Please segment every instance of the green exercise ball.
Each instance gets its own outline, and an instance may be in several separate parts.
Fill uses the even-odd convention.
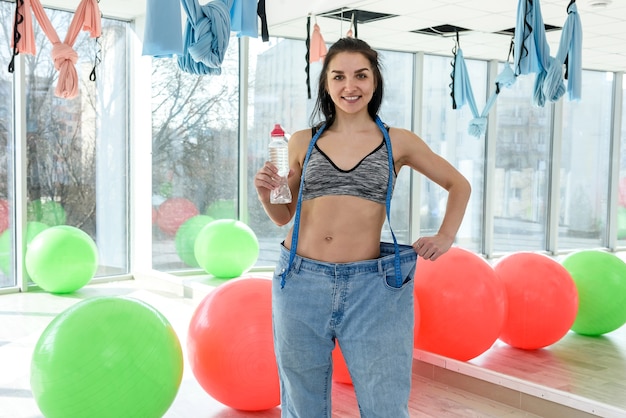
[[[561,263],[570,274],[575,282],[579,297],[579,303],[577,315],[571,329],[578,334],[595,336],[604,334],[616,330],[626,323],[626,263],[614,254],[597,250],[583,250],[571,254],[565,257]]]
[[[220,219],[209,223],[199,232],[195,242],[194,249],[195,258],[202,269],[218,278],[233,278],[239,276],[254,265],[259,255],[259,245],[257,237],[251,228],[241,221],[229,219]]]
[[[12,254],[12,240],[11,236],[12,232],[9,228],[0,234],[0,271],[7,275],[9,275],[11,267]],[[24,249],[26,249],[28,244],[32,241],[32,239],[42,231],[50,227],[42,222],[31,221],[33,222],[27,222],[27,226]]]
[[[219,199],[209,204],[205,211],[205,214],[215,219],[237,219],[237,205],[235,199]]]
[[[25,256],[25,263],[26,269],[32,280],[43,289],[52,293],[71,293],[87,284],[95,275],[98,265],[98,252],[95,242],[88,234],[76,227],[64,225],[59,225],[46,229],[33,238],[27,248]]]
[[[182,349],[176,333],[165,317],[150,305],[132,298],[107,297],[96,297],[79,302],[55,317],[41,335],[32,354],[30,380],[33,396],[43,415],[47,418],[115,418],[126,417],[161,418],[172,404],[182,379],[183,367]]]
[[[617,238],[621,240],[626,239],[626,208],[619,206],[617,210]]]
[[[27,202],[27,221],[36,221],[44,223],[51,226],[62,225],[66,223],[67,218],[66,211],[60,203],[53,201],[47,201],[36,200]]]
[[[175,236],[175,246],[177,253],[182,261],[190,267],[200,267],[195,257],[195,241],[201,229],[209,223],[214,220],[212,217],[204,215],[196,215],[185,221],[178,229]]]

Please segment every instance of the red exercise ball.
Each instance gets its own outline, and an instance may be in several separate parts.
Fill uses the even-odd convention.
[[[0,233],[4,232],[9,226],[9,205],[7,200],[5,199],[0,199]]]
[[[506,313],[506,296],[503,284],[498,280],[494,271],[490,264],[476,254],[458,247],[453,247],[435,261],[418,259],[415,275],[415,287],[416,307],[420,312],[420,324],[415,333],[415,347],[437,354],[463,361],[469,360],[481,354],[492,346],[500,334]]]
[[[166,199],[158,208],[156,223],[159,228],[165,233],[169,235],[175,235],[180,226],[188,219],[199,214],[199,212],[195,204],[186,198],[178,197]]]
[[[333,370],[332,379],[337,382],[342,383],[348,384],[352,384],[351,376],[350,376],[348,368],[340,348],[339,342],[337,340],[335,346],[332,352]]]
[[[188,357],[194,376],[202,388],[216,400],[235,409],[249,411],[258,411],[270,409],[280,404],[279,381],[273,343],[271,304],[271,279],[263,278],[240,278],[224,283],[215,289],[204,298],[196,309],[190,321],[187,344]]]
[[[620,207],[622,207],[626,208],[626,177],[624,177],[619,180],[618,193],[618,203]]]
[[[576,318],[578,307],[578,295],[575,283],[570,274],[559,262],[545,255],[528,252],[520,252],[505,256],[495,264],[494,269],[498,277],[504,284],[508,301],[508,313],[499,339],[514,347],[529,350],[545,347],[558,341],[568,332]]]

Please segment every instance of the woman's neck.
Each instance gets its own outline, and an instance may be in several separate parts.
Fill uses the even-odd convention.
[[[375,125],[375,123],[367,112],[363,112],[356,114],[343,114],[339,113],[336,118],[331,128],[333,130],[339,132],[354,132],[366,130],[371,128],[371,125]]]

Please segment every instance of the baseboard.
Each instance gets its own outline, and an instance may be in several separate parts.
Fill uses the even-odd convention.
[[[626,416],[625,410],[560,390],[544,386],[483,368],[470,363],[451,359],[431,353],[416,349],[414,353],[413,373],[441,383],[502,403],[523,411],[547,418],[585,418],[592,417],[615,418],[622,418]]]

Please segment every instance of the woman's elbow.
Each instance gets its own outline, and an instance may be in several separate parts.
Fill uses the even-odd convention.
[[[467,178],[461,175],[458,179],[452,186],[448,191],[456,194],[460,197],[467,201],[470,198],[472,190],[471,185]]]

